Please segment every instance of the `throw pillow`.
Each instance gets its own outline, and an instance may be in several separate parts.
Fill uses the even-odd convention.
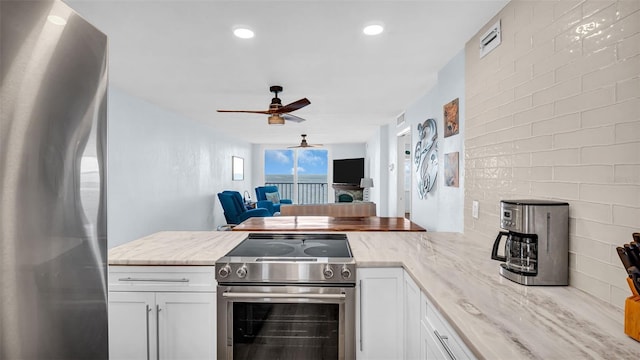
[[[265,193],[265,195],[266,199],[274,203],[275,204],[279,204],[280,202],[279,193],[275,192],[271,193]]]

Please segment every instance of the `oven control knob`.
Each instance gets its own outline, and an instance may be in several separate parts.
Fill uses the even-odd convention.
[[[230,275],[231,269],[229,265],[228,264],[219,269],[218,273],[221,278],[224,278]]]
[[[326,279],[329,279],[333,277],[334,276],[334,272],[333,271],[329,265],[326,265],[323,271],[323,274]]]
[[[241,267],[237,269],[236,274],[239,278],[245,278],[247,274],[247,269],[246,265],[242,265]]]
[[[352,273],[351,272],[347,267],[343,267],[341,271],[341,276],[342,274],[343,279],[348,279],[350,278]]]

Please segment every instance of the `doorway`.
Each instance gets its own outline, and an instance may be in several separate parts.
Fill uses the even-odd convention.
[[[411,220],[411,186],[412,182],[411,169],[411,129],[409,127],[397,134],[397,157],[396,161],[397,167],[397,209],[396,214],[400,217],[404,216],[407,219]]]

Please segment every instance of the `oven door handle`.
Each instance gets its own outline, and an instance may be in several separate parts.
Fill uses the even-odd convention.
[[[318,299],[346,299],[346,294],[343,293],[339,294],[305,294],[293,293],[295,294],[287,293],[244,293],[228,292],[224,292],[221,296],[228,298],[239,298],[243,299],[250,298],[295,298]]]

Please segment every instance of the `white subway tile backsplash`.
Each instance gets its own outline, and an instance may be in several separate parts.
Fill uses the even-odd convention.
[[[579,201],[572,201],[570,205],[570,216],[573,218],[577,218],[595,221],[598,222],[611,223],[613,219],[612,210],[612,205],[607,204]],[[574,239],[572,242],[576,243],[575,249],[582,249],[589,245],[589,240],[582,238],[578,239]],[[607,261],[609,255],[607,253],[602,255],[604,261]],[[592,254],[588,254],[589,256],[596,257]],[[586,244],[582,244],[585,242],[586,240]]]
[[[582,3],[582,11],[583,17],[588,18],[600,11],[611,6],[616,10],[616,0],[600,0],[598,1],[594,1],[586,2]]]
[[[635,12],[608,27],[606,26],[601,26],[601,29],[593,34],[584,38],[583,41],[583,53],[593,52],[611,45],[629,36],[640,32],[640,12]],[[612,16],[615,20],[615,11],[612,15],[602,16],[598,17],[600,13],[594,15],[596,23],[600,22],[600,24],[609,23],[613,21]]]
[[[524,96],[530,95],[538,91],[549,88],[553,85],[555,81],[555,74],[551,71],[544,74],[538,76],[520,85],[515,87],[515,98],[520,98]]]
[[[579,271],[575,270],[576,271],[570,271],[570,284],[604,301],[610,301],[610,284],[606,282],[597,279],[591,276]]]
[[[588,127],[601,126],[609,124],[639,120],[640,108],[640,98],[637,98],[603,107],[586,110],[581,114],[581,119],[582,127]]]
[[[588,184],[584,183],[580,185],[580,199],[586,201],[612,204],[617,205],[629,206],[631,207],[640,205],[640,185],[616,184]]]
[[[582,164],[636,164],[640,163],[640,143],[622,143],[624,144],[619,144],[603,146],[591,146],[582,148],[580,156]]]
[[[580,254],[578,254],[576,264],[576,270],[592,276],[597,279],[618,287],[622,287],[626,285],[626,272],[622,266],[605,262]]]
[[[553,166],[553,180],[565,182],[592,183],[609,183],[613,182],[613,175],[614,173],[612,165],[593,165],[589,166],[582,165],[578,166]]]
[[[617,56],[618,60],[621,60],[635,56],[640,54],[640,33],[623,39],[616,44],[617,48]]]
[[[532,135],[535,136],[551,134],[558,132],[565,132],[580,129],[580,116],[577,112],[573,114],[570,114],[554,117],[550,119],[537,121],[532,124]]]
[[[565,114],[588,110],[597,107],[613,104],[615,99],[615,86],[609,86],[609,87],[581,93],[574,96],[556,101],[555,106],[556,114]]]
[[[640,10],[640,1],[634,0],[619,0],[617,3],[618,15],[618,19],[620,19]]]
[[[632,232],[630,228],[617,226],[609,223],[601,223],[599,222],[581,219],[575,219],[576,227],[575,235],[581,237],[617,246],[628,241],[629,243]]]
[[[543,151],[532,153],[531,158],[531,164],[534,166],[557,165],[576,165],[580,163],[580,149],[556,149],[558,150]]]
[[[615,143],[623,143],[636,141],[640,141],[640,121],[633,121],[635,122],[621,123],[615,125]],[[640,113],[638,115],[640,118]]]
[[[584,74],[613,64],[617,61],[616,46],[610,46],[597,52],[586,54],[585,56],[576,58],[574,61],[559,66],[556,70],[556,80],[560,82],[573,78],[582,76]]]
[[[554,85],[545,89],[533,93],[532,98],[533,106],[537,106],[557,102],[558,100],[581,94],[581,79],[576,77],[577,78],[570,79]]]
[[[465,202],[470,204],[473,199],[481,199],[480,219],[465,222],[465,229],[492,238],[498,227],[499,200],[519,197],[563,200],[570,202],[570,285],[621,307],[626,288],[625,277],[615,253],[615,247],[630,240],[630,233],[640,229],[640,0],[513,0],[493,20],[504,19],[503,38],[508,42],[481,60],[477,55],[477,39],[482,30],[466,46],[466,76],[467,96],[473,96],[473,106],[466,107],[465,130],[473,136],[465,135],[465,184]]]
[[[582,78],[583,90],[586,91],[610,86],[614,82],[627,80],[636,77],[640,76],[640,55],[620,61],[611,65],[586,74]],[[636,92],[636,96],[639,96],[638,92]],[[601,50],[606,52],[606,49]]]
[[[614,183],[622,183],[631,184],[635,183],[636,184],[640,183],[640,165],[638,164],[626,165],[628,164],[623,164],[619,165],[614,165]]]
[[[578,148],[583,146],[604,145],[613,144],[615,141],[615,126],[604,126],[606,127],[589,128],[554,134],[553,139],[554,148]]]
[[[640,233],[640,210],[639,208],[623,206],[617,205],[613,205],[613,224],[637,229]]]
[[[633,78],[635,79],[623,80],[617,83],[616,92],[616,101],[620,102],[621,101],[629,100],[640,97],[640,78]],[[640,118],[640,110],[637,113]],[[640,67],[637,71],[640,72]]]
[[[531,184],[532,194],[540,198],[546,198],[563,199],[567,201],[579,199],[580,189],[579,184],[575,183],[547,182],[532,182]]]
[[[612,245],[605,243],[603,243],[589,239],[574,236],[569,243],[569,251],[572,253],[578,253],[589,256],[593,257],[602,261],[609,261],[609,247]]]

